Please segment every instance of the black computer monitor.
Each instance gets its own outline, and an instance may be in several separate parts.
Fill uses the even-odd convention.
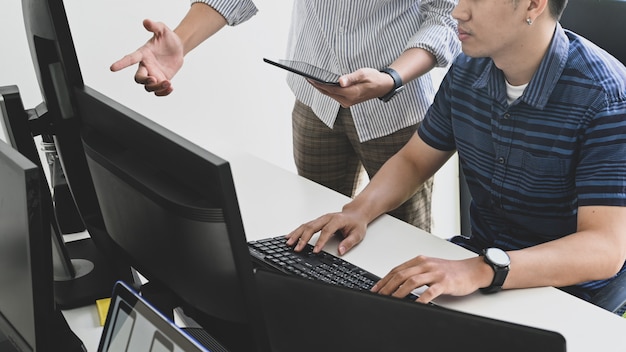
[[[82,344],[69,328],[60,311],[56,309],[53,294],[51,225],[49,207],[44,203],[45,197],[43,191],[47,184],[39,167],[5,143],[0,140],[0,307],[0,330],[14,348],[20,351],[82,351]],[[3,351],[11,347],[5,342]]]
[[[181,302],[186,312],[232,351],[268,350],[254,288],[253,269],[229,163],[85,85],[76,89],[75,97],[82,120],[81,134],[85,153],[106,227],[110,236],[124,251],[134,267],[152,283],[168,290]],[[158,300],[149,296],[148,300],[158,305]],[[160,307],[162,311],[170,311],[169,307]]]
[[[265,271],[257,270],[255,274],[259,296],[265,315],[265,322],[273,352],[360,351],[422,351],[543,352],[566,352],[566,341],[560,333],[460,312],[438,306],[421,304],[363,291],[359,291],[312,280]]]
[[[71,197],[63,197],[64,202],[73,202],[88,233],[89,238],[64,244],[73,264],[81,263],[79,273],[65,272],[56,283],[55,291],[57,303],[65,309],[93,303],[95,299],[108,296],[114,283],[119,279],[132,281],[132,275],[127,265],[115,259],[119,251],[106,232],[82,149],[79,134],[80,119],[76,112],[73,94],[73,87],[81,87],[83,83],[82,77],[62,0],[21,0],[27,38],[36,74],[44,102],[31,111],[26,128],[13,129],[14,133],[27,139],[39,135],[49,138],[59,159],[63,176],[71,193]],[[20,145],[20,153],[25,151]]]
[[[41,195],[42,199],[42,206],[48,206],[50,214],[55,214],[54,210],[53,199],[44,173],[40,156],[37,148],[31,126],[29,124],[29,116],[28,111],[24,109],[19,90],[17,86],[5,86],[0,88],[0,122],[2,122],[5,139],[11,146],[37,166],[42,174],[41,178],[45,183],[42,187]],[[61,281],[70,280],[78,275],[82,275],[83,271],[88,270],[89,265],[85,264],[76,258],[73,263],[63,239],[57,220],[57,216],[51,216],[50,219],[52,228],[53,258],[54,276]]]

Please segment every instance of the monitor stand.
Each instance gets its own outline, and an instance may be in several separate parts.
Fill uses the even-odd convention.
[[[120,277],[112,267],[112,265],[99,251],[94,244],[90,237],[65,242],[65,248],[69,254],[70,262],[74,272],[74,276],[68,276],[64,270],[57,270],[55,265],[54,278],[54,287],[55,301],[59,309],[69,309],[94,304],[96,300],[110,297],[112,292],[113,286]]]

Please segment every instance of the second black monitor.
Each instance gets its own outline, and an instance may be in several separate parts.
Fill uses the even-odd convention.
[[[187,313],[197,320],[231,350],[252,350],[265,351],[264,334],[254,288],[251,262],[229,163],[88,87],[76,89],[75,95],[82,120],[81,136],[84,150],[107,232],[115,243],[124,251],[129,262],[160,291],[172,292],[175,301],[179,300]],[[162,304],[161,310],[170,311],[170,307]]]

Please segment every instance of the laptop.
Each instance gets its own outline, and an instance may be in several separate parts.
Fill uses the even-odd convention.
[[[265,325],[273,352],[356,351],[461,351],[554,352],[567,351],[564,337],[556,332],[511,323],[461,312],[437,306],[416,303],[364,291],[360,291],[318,281],[296,277],[257,268],[255,276],[260,302],[264,311]]]
[[[124,282],[118,281],[114,287],[112,296],[103,331],[98,348],[98,352],[122,352],[126,351],[139,352],[227,352],[227,350],[214,339],[207,341],[203,339],[204,346],[158,311]]]

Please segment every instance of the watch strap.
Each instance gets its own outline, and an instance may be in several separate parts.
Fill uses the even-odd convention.
[[[480,289],[481,292],[486,294],[493,293],[500,291],[508,274],[509,270],[509,265],[502,266],[490,261],[487,255],[484,255],[483,257],[486,263],[490,265],[494,272],[494,276],[492,281],[490,285],[486,287]]]
[[[380,72],[388,74],[391,76],[394,82],[394,85],[391,91],[384,95],[378,98],[383,102],[387,102],[393,98],[396,94],[404,89],[403,83],[401,78],[397,71],[388,67],[380,70]]]

